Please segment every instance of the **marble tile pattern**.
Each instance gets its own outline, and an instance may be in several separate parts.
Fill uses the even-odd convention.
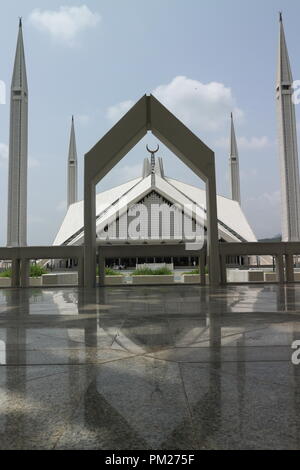
[[[300,285],[289,286],[264,285],[230,286],[215,289],[197,286],[109,287],[89,290],[76,288],[20,289],[0,289],[0,449],[169,449],[300,449],[300,367],[292,364],[292,342],[300,339]]]

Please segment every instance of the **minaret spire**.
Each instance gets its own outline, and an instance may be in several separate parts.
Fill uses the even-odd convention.
[[[70,139],[68,159],[68,184],[67,182],[68,190],[68,194],[67,201],[68,207],[73,203],[77,202],[78,198],[77,187],[77,154],[76,143],[74,123],[74,116],[72,116],[71,128]]]
[[[231,112],[231,127],[230,150],[230,156],[229,160],[230,172],[231,197],[234,200],[241,204],[240,187],[239,163],[239,158],[236,138],[233,118],[233,114]]]
[[[293,80],[283,25],[282,15],[280,12],[279,19],[280,26],[279,41],[279,50],[276,91],[277,107],[279,147],[281,186],[281,205],[282,241],[300,241],[300,197],[299,174],[298,154],[295,111],[295,106],[292,99],[293,91]]]
[[[10,118],[9,166],[8,197],[8,223],[7,246],[25,246],[27,243],[27,174],[28,152],[28,90],[24,49],[22,29],[22,20],[20,19],[14,66],[11,85]]]

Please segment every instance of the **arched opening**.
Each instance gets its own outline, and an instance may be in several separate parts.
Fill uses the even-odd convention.
[[[144,95],[111,130],[85,155],[84,178],[84,286],[89,287],[96,287],[96,220],[95,207],[96,185],[143,137],[149,130],[206,183],[207,215],[207,249],[209,276],[211,285],[218,285],[220,281],[216,195],[215,166],[214,153],[196,136],[172,114],[154,97]]]

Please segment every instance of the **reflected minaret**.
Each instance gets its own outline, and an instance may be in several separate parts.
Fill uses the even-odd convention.
[[[281,176],[281,207],[282,241],[300,241],[300,236],[299,216],[300,202],[299,173],[295,109],[292,97],[293,93],[293,80],[287,48],[282,18],[282,14],[280,12],[280,28],[279,51],[276,94],[277,102],[277,114],[278,120],[279,142],[280,172]]]
[[[8,199],[8,217],[7,246],[25,246],[27,243],[27,175],[28,153],[28,90],[24,49],[22,30],[22,22],[20,18],[19,24],[19,28],[14,66],[11,87],[10,118],[9,164]]]
[[[230,170],[230,178],[231,194],[231,198],[241,204],[240,187],[239,161],[239,158],[236,138],[232,112],[231,112],[231,129],[230,152],[230,156],[229,160]]]
[[[77,155],[76,142],[74,124],[74,118],[72,115],[72,120],[71,129],[69,149],[68,162],[68,183],[67,181],[68,191],[67,204],[68,208],[71,204],[76,203],[78,199],[77,188]]]

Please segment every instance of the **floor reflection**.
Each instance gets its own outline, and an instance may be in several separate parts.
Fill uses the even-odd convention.
[[[58,448],[125,449],[178,449],[281,448],[298,449],[300,445],[300,367],[291,365],[291,343],[300,337],[300,286],[233,286],[215,289],[192,286],[180,287],[126,287],[91,290],[72,289],[0,290],[0,449]]]

